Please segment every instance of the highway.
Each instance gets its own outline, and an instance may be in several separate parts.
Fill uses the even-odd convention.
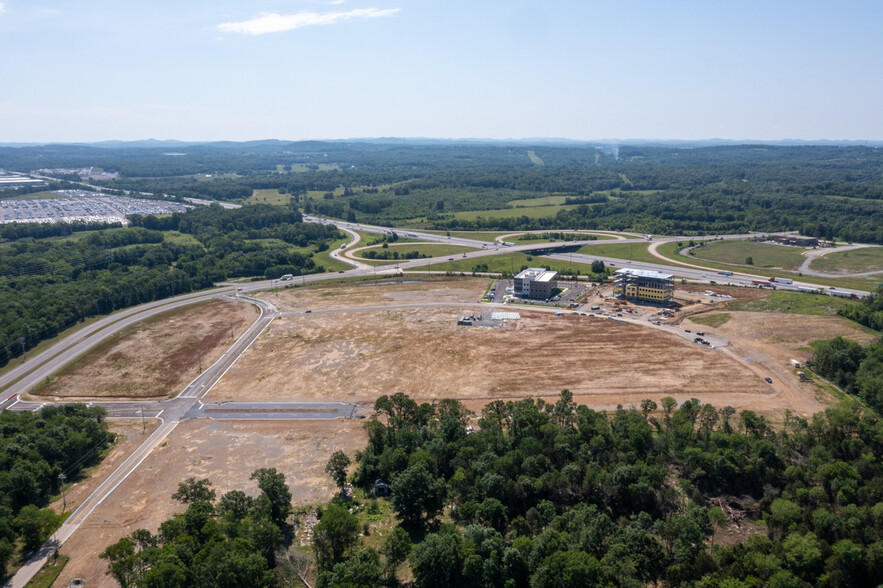
[[[200,399],[214,386],[280,313],[268,302],[247,296],[247,293],[270,289],[278,280],[263,280],[239,284],[225,284],[209,290],[164,299],[113,313],[73,333],[0,377],[0,410],[36,411],[46,403],[21,400],[22,394],[95,346],[125,328],[152,316],[180,307],[222,297],[236,296],[260,307],[260,316],[217,361],[196,378],[175,399],[143,402],[92,402],[91,405],[105,407],[110,417],[157,418],[162,423],[75,511],[35,559],[21,569],[7,586],[21,587],[37,572],[56,546],[64,542],[101,502],[184,420],[204,418],[230,420],[284,420],[355,418],[371,413],[369,409],[341,402],[232,402],[205,405]],[[737,273],[723,278],[713,270],[674,264],[636,262],[581,253],[555,252],[550,249],[564,247],[567,251],[608,242],[595,240],[505,246],[466,238],[395,229],[406,237],[432,242],[462,245],[476,249],[458,257],[472,259],[518,252],[544,255],[552,259],[585,263],[600,260],[609,266],[652,270],[670,273],[694,280],[748,285],[759,276]],[[359,239],[358,231],[382,234],[390,228],[305,217],[308,221],[332,224],[351,235],[354,245]],[[354,277],[381,274],[392,271],[390,267],[377,268],[347,257],[342,251],[333,252],[334,257],[354,267],[343,274]],[[448,261],[448,256],[402,261],[396,270],[415,270]],[[305,275],[299,281],[306,283],[340,278],[340,273]],[[373,310],[368,307],[316,311],[329,313]],[[647,243],[644,238],[617,239],[616,244]],[[808,282],[802,281],[789,286],[777,283],[777,287],[795,289],[801,285],[816,286]],[[678,328],[640,324],[671,331],[686,337]],[[692,239],[690,237],[664,237],[663,242]],[[742,239],[752,235],[729,235],[721,238]],[[434,304],[420,303],[412,306],[423,308]],[[447,302],[438,306],[458,306]]]

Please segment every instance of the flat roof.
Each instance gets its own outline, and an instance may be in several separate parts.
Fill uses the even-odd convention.
[[[623,268],[615,271],[614,273],[620,275],[633,275],[639,277],[667,280],[673,279],[674,275],[650,270],[645,270],[629,268]]]
[[[538,277],[537,277],[535,281],[540,282],[549,282],[553,280],[557,277],[557,272],[553,271],[545,271]]]

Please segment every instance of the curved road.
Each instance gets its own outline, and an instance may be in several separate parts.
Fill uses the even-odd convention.
[[[182,420],[193,418],[256,419],[338,418],[363,413],[364,409],[341,403],[232,403],[206,405],[199,401],[251,345],[277,315],[275,307],[265,301],[249,298],[248,301],[261,307],[261,315],[219,360],[193,381],[175,399],[153,403],[92,403],[104,406],[115,416],[148,416],[162,419],[161,426],[112,474],[84,501],[41,552],[44,557],[38,557],[19,570],[8,586],[23,586],[32,575],[37,572],[56,546],[65,541],[88,516]],[[123,328],[168,310],[233,293],[245,293],[271,288],[277,280],[266,280],[239,285],[225,285],[202,292],[191,293],[126,309],[105,317],[67,337],[0,377],[0,388],[6,387],[0,402],[0,410],[37,410],[42,403],[19,402],[19,395]],[[465,245],[477,249],[466,253],[467,259],[518,252],[545,250],[546,257],[587,263],[599,259],[610,265],[621,264],[633,267],[675,273],[696,279],[719,278],[712,269],[675,267],[573,253],[549,253],[550,248],[566,247],[572,250],[587,245],[596,245],[610,241],[578,241],[566,243],[544,243],[505,247],[467,238],[403,231],[409,237],[434,242]],[[308,221],[334,224],[352,236],[354,245],[360,239],[356,230],[383,234],[388,228],[305,217]],[[366,276],[376,272],[376,268],[333,253],[335,258],[355,266],[344,274],[351,276]],[[413,269],[448,260],[446,256],[406,261],[400,264],[401,269]],[[339,277],[334,273],[303,276],[302,282],[315,282]],[[727,278],[727,282],[748,283],[753,276],[734,275]],[[647,243],[643,238],[621,238],[616,243]],[[661,241],[683,240],[683,237],[669,237]],[[744,238],[748,235],[731,235],[723,238]]]

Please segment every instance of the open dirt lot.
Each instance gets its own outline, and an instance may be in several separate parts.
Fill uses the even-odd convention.
[[[338,421],[279,423],[258,422],[246,423],[201,420],[182,422],[153,454],[103,502],[62,548],[61,552],[72,557],[54,586],[65,586],[74,577],[86,578],[88,586],[117,586],[105,573],[106,563],[97,556],[109,545],[140,527],[156,532],[160,523],[174,513],[183,511],[182,506],[169,498],[179,483],[188,477],[210,478],[219,497],[229,490],[240,489],[253,496],[259,492],[255,483],[248,479],[252,471],[261,467],[274,467],[284,473],[296,505],[328,501],[332,497],[335,487],[323,470],[328,458],[336,449],[351,454],[357,449],[363,448],[367,440],[360,421]],[[128,427],[140,443],[140,421],[136,431]],[[69,509],[73,491],[68,491]]]
[[[78,360],[36,391],[40,396],[53,396],[68,399],[105,398],[160,398],[176,395],[199,373],[199,353],[201,350],[203,369],[217,360],[231,344],[231,320],[235,336],[239,336],[258,317],[258,312],[252,304],[216,300],[169,313],[123,331]]]
[[[371,401],[383,394],[406,393],[417,399],[457,398],[479,407],[489,400],[536,396],[555,397],[563,388],[571,389],[578,401],[602,408],[670,395],[685,399],[694,396],[718,404],[728,404],[735,392],[741,404],[772,392],[753,371],[716,352],[661,331],[597,318],[570,315],[559,317],[514,307],[523,317],[498,330],[456,326],[457,317],[468,311],[453,307],[441,308],[316,313],[285,317],[275,322],[210,393],[210,400],[335,399],[350,401]]]
[[[384,279],[379,278],[374,282],[362,282],[349,285],[325,286],[283,290],[277,294],[270,292],[263,293],[261,297],[275,305],[280,312],[348,307],[371,306],[385,304],[431,302],[479,302],[492,280],[480,278],[457,278],[431,279],[393,278]]]
[[[848,320],[835,316],[819,316],[781,313],[729,311],[723,308],[708,314],[722,313],[729,315],[729,319],[717,328],[705,327],[707,331],[713,331],[724,336],[758,346],[768,347],[771,354],[784,356],[786,362],[791,358],[806,360],[811,354],[809,346],[813,341],[841,336],[866,344],[874,340],[874,336],[863,331]],[[696,328],[704,328],[697,324]]]

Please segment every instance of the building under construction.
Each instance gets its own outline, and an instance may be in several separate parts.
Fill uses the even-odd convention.
[[[669,303],[673,298],[674,288],[673,275],[654,271],[625,268],[615,271],[614,296],[631,300],[648,301],[663,304]]]

